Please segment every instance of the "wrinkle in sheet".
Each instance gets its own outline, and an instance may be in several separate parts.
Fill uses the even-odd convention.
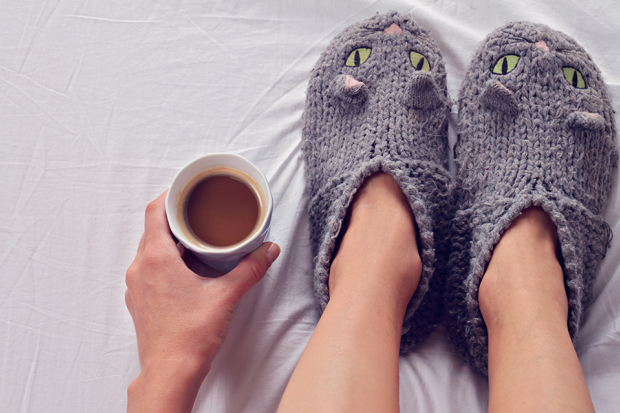
[[[234,139],[240,135],[256,121],[262,114],[266,112],[275,105],[282,99],[286,97],[300,84],[306,83],[307,79],[300,80],[287,89],[283,94],[279,95],[272,102],[265,102],[273,91],[278,90],[278,86],[281,87],[280,83],[284,83],[283,79],[294,66],[290,65],[263,93],[245,113],[238,122],[237,126],[229,138],[224,143],[224,147],[228,147]]]
[[[30,403],[32,396],[32,390],[35,377],[35,374],[37,370],[39,356],[40,346],[40,336],[37,335],[37,342],[26,383],[23,389],[22,394],[21,411],[28,411]]]
[[[4,79],[0,78],[0,93],[13,102],[17,106],[21,107],[25,112],[32,116],[35,120],[43,125],[55,130],[72,135],[76,134],[66,128],[47,111],[33,99],[24,92],[16,85]]]
[[[52,89],[42,85],[36,81],[32,78],[25,74],[21,73],[22,74],[18,74],[18,76],[29,81],[40,88],[67,99],[69,99],[69,96],[61,92]]]
[[[613,327],[614,331],[609,331],[598,341],[594,343],[588,344],[584,346],[580,346],[577,350],[578,356],[581,357],[587,355],[591,350],[599,347],[612,346],[620,344],[620,327],[618,324],[618,320],[614,318]]]
[[[230,397],[228,400],[229,406],[226,411],[250,412],[258,399],[265,398],[272,399],[276,405],[287,383],[281,382],[278,389],[273,388],[276,383],[270,381],[262,380],[260,382],[252,381],[251,377],[260,377],[261,372],[268,371],[275,373],[282,377],[289,377],[307,342],[315,325],[316,320],[306,324],[310,329],[300,329],[297,317],[287,321],[284,325],[278,324],[276,329],[269,328],[265,331],[264,324],[254,326],[254,320],[246,319],[243,324],[262,331],[273,338],[260,345],[239,341],[227,346],[227,350],[232,354],[238,355],[232,363],[228,362],[225,367],[216,366],[216,370],[222,372],[218,388],[225,383]],[[249,369],[245,367],[244,360],[254,360],[258,362],[251,363]],[[209,396],[212,397],[218,389],[210,386]],[[308,311],[299,311],[302,317],[307,315]],[[286,345],[292,342],[305,345]]]
[[[68,199],[69,198],[64,198],[64,199],[48,208],[38,216],[35,217],[32,223],[24,228],[23,233],[25,235],[27,229],[37,226],[38,232],[45,232],[42,237],[37,237],[38,242],[36,246],[30,242],[31,260],[37,260],[37,255],[42,251],[47,251],[49,243],[46,242],[53,232],[54,228],[58,224],[57,220]],[[22,237],[19,237],[20,242]],[[46,255],[42,254],[40,255],[44,256]]]
[[[34,30],[21,64],[17,72],[20,74],[24,66],[31,51],[32,46],[37,38],[38,40],[39,35],[43,28],[49,24],[51,17],[55,12],[61,0],[46,0],[40,12],[37,17],[34,27]],[[46,10],[50,4],[52,2],[52,10],[46,13]],[[31,11],[32,14],[32,8]]]
[[[113,99],[111,105],[111,107],[108,112],[107,121],[104,134],[105,136],[105,142],[109,142],[108,141],[112,127],[112,121],[116,112],[118,98],[117,94],[116,94]]]
[[[100,157],[103,153],[101,149],[89,135],[93,134],[89,123],[86,123],[82,120],[88,118],[85,108],[85,106],[80,100],[76,94],[75,97],[72,101],[74,110],[75,110],[77,105],[80,113],[80,116],[77,116],[80,127],[81,133],[75,135],[75,139],[73,141],[73,145],[81,139],[79,138],[84,138],[91,146]]]
[[[116,23],[160,23],[163,21],[157,20],[129,20],[115,19],[93,16],[81,15],[73,14],[69,14],[64,17],[76,18],[87,19],[107,22]]]
[[[296,172],[301,168],[302,162],[298,160],[302,144],[301,140],[298,140],[295,145],[291,146],[288,150],[286,156],[275,171],[270,174],[271,176],[268,180],[272,185],[276,183],[282,178],[289,176],[296,176]],[[292,179],[285,179],[285,184],[279,194],[281,195],[276,198],[274,196],[274,202],[278,204],[282,202],[282,198],[286,196],[289,188],[293,181]],[[283,171],[292,164],[294,165],[295,171],[291,174],[284,174]],[[304,183],[303,182],[305,188],[305,181]]]
[[[596,306],[604,308],[607,320],[597,320],[600,321],[613,321],[613,325],[617,332],[620,331],[620,320],[617,318],[620,313],[620,304],[618,301],[618,292],[620,292],[620,285],[619,278],[616,274],[605,287],[604,291],[597,299]],[[598,310],[597,315],[601,312]]]
[[[35,325],[31,325],[12,322],[10,324],[24,329],[25,330],[36,332],[38,337],[59,339],[82,343],[87,342],[94,343],[99,342],[101,337],[105,337],[115,333],[134,334],[133,330],[124,330],[118,326],[112,326],[100,323],[90,321],[77,317],[68,317],[63,314],[18,300],[14,300],[15,303],[30,309],[34,312],[39,314],[44,317]],[[70,327],[71,331],[66,334],[54,331],[46,331],[40,330],[44,327],[48,327],[59,325]],[[96,333],[93,335],[87,334],[83,336],[77,336],[75,329],[90,333]],[[85,341],[84,337],[91,337]]]
[[[27,47],[24,54],[20,65],[18,69],[17,68],[17,73],[21,73],[22,69],[25,64],[27,59],[30,54],[33,44],[37,38],[39,32],[38,27],[38,23],[41,15],[39,14],[37,18],[33,32]],[[23,43],[20,44],[20,49],[22,49],[22,47],[21,47]],[[23,41],[23,37],[22,35],[22,39]]]
[[[601,10],[603,7],[602,1],[592,2],[586,2],[578,0],[569,0],[579,11],[578,13],[581,19],[587,16],[596,22],[594,24],[589,26],[600,31],[602,27],[608,26],[605,24],[609,21],[608,14],[613,9],[607,10]],[[613,11],[616,11],[618,6],[617,2],[611,1],[606,4],[610,4],[614,7]],[[586,51],[588,49],[585,44]],[[600,10],[593,10],[597,8]]]
[[[232,52],[220,42],[211,35],[205,30],[204,30],[190,18],[188,18],[191,24],[201,33],[221,50],[223,51],[225,55],[239,67],[243,67],[242,63],[234,53],[230,53]]]
[[[599,378],[604,378],[608,386],[613,383],[617,383],[617,375],[620,368],[620,354],[617,350],[620,345],[620,336],[616,333],[607,341],[590,346],[586,351],[578,351],[578,355],[584,372],[585,377],[588,383]],[[608,397],[615,393],[604,392]],[[598,391],[604,390],[599,386],[595,389]]]
[[[213,14],[199,14],[195,17],[204,18],[215,19],[238,20],[244,21],[244,23],[250,24],[258,22],[273,22],[277,23],[288,22],[295,22],[302,21],[299,19],[287,18],[283,16],[273,17],[273,18],[261,16],[262,17],[256,16],[235,15]]]
[[[19,293],[24,275],[28,273],[30,265],[29,262],[19,273],[19,277],[11,278],[3,282],[3,299],[0,304],[0,308],[6,309],[10,307],[10,304],[14,302],[14,297]],[[9,317],[5,323],[8,327],[13,323]],[[10,286],[10,290],[8,287],[8,281],[13,281]],[[10,251],[13,252],[16,248],[14,245]],[[7,337],[8,340],[8,334]]]
[[[232,141],[238,137],[264,113],[266,112],[280,101],[296,91],[299,86],[307,83],[308,79],[306,73],[311,69],[318,54],[318,47],[324,47],[323,41],[329,36],[327,35],[320,40],[315,42],[309,47],[296,53],[296,58],[290,62],[278,76],[262,93],[253,103],[251,107],[240,117],[236,127],[224,143],[224,147],[228,147]],[[274,93],[274,91],[280,92],[273,98],[269,99]],[[308,69],[303,72],[299,70],[304,67]]]
[[[285,237],[274,230],[269,239],[275,239],[285,253],[280,256],[277,271],[268,272],[266,276],[270,287],[267,291],[273,302],[279,303],[285,307],[292,310],[292,316],[288,315],[285,319],[301,319],[297,312],[304,313],[308,311],[308,305],[301,305],[297,295],[300,291],[299,285],[294,283],[294,277],[304,278],[308,281],[300,288],[307,288],[307,299],[316,322],[318,322],[318,310],[314,301],[314,296],[311,285],[312,261],[309,255],[310,243],[303,235],[308,234],[309,228],[307,205],[307,201],[304,196],[301,201],[290,200],[289,204],[293,206],[285,205],[280,201],[277,212],[282,211],[291,211],[288,216],[292,223],[288,227],[295,230],[295,234],[300,234],[293,237]],[[265,315],[267,319],[273,319],[271,314],[279,313],[274,305],[266,310]],[[283,283],[278,280],[283,272],[287,275],[287,283]],[[291,301],[296,305],[289,305]]]
[[[30,159],[28,168],[24,178],[20,186],[20,190],[8,225],[11,227],[15,224],[15,221],[31,198],[45,171],[46,140],[43,134],[43,128],[41,128],[34,148]]]
[[[84,55],[83,53],[78,56],[80,57],[75,57],[75,59],[79,59],[76,66],[72,70],[65,88],[65,93],[67,93],[70,89],[72,92],[79,76],[79,73],[83,63]],[[79,100],[75,94],[72,98],[73,98],[73,103],[75,103]]]

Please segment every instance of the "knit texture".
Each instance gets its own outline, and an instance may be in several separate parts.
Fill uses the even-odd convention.
[[[314,283],[317,302],[321,313],[329,301],[328,277],[336,243],[349,205],[354,195],[365,179],[374,173],[381,171],[391,174],[409,200],[419,232],[419,245],[423,266],[421,279],[406,311],[400,350],[405,352],[424,338],[437,322],[441,309],[441,290],[445,281],[446,245],[451,180],[447,169],[447,119],[449,111],[445,69],[439,49],[427,30],[421,28],[408,16],[390,12],[352,25],[332,41],[312,71],[303,121],[303,155],[305,161],[312,250],[314,261]]]
[[[593,283],[612,234],[602,216],[612,183],[612,172],[618,161],[615,139],[614,113],[600,72],[588,54],[571,38],[544,25],[519,22],[508,24],[491,33],[478,49],[463,83],[459,99],[458,139],[454,151],[458,169],[455,196],[456,211],[452,231],[452,250],[444,299],[447,331],[456,350],[478,372],[487,375],[488,342],[487,331],[478,305],[478,289],[495,246],[506,229],[522,210],[532,206],[539,206],[548,213],[557,227],[569,306],[568,327],[571,337],[576,338],[592,296]]]

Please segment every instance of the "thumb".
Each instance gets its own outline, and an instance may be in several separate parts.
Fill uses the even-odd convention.
[[[239,295],[239,299],[251,288],[261,280],[270,266],[280,254],[280,248],[276,243],[267,242],[244,258],[235,268],[223,277],[232,284]]]

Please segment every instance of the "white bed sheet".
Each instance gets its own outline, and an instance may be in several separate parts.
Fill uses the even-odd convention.
[[[616,41],[620,34],[620,7],[612,0],[593,2],[476,0],[360,1],[153,1],[116,2],[7,0],[0,4],[0,286],[0,410],[4,412],[107,412],[125,410],[127,386],[139,371],[134,329],[124,303],[124,274],[134,255],[142,232],[144,206],[167,188],[177,170],[200,154],[224,151],[239,153],[257,164],[271,182],[275,205],[271,237],[284,251],[262,282],[249,292],[236,310],[228,338],[197,398],[195,412],[274,412],[288,379],[318,319],[313,300],[303,164],[300,158],[301,121],[309,72],[330,40],[351,23],[391,9],[411,13],[420,24],[431,30],[446,60],[451,98],[456,100],[460,83],[475,49],[487,33],[511,19],[545,23],[572,36],[586,48],[601,69],[611,91],[616,111],[620,113],[620,55]],[[488,392],[487,380],[475,374],[452,354],[444,331],[439,327],[419,349],[401,358],[401,411],[486,412]],[[592,309],[576,345],[597,412],[616,412],[620,403],[620,243],[617,237],[602,265]],[[607,217],[616,234],[620,234],[620,201],[617,173]],[[450,129],[453,144],[456,114],[454,107]]]

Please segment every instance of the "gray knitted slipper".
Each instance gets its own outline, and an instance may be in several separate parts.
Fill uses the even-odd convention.
[[[445,290],[446,326],[453,344],[462,357],[481,373],[487,375],[487,331],[478,306],[478,288],[495,246],[508,226],[526,207],[539,206],[549,214],[557,227],[569,306],[568,326],[571,337],[575,339],[591,298],[594,279],[609,242],[611,231],[602,216],[611,187],[613,168],[617,166],[618,158],[614,142],[615,136],[614,113],[600,72],[590,57],[573,39],[544,25],[520,22],[507,24],[490,34],[479,47],[463,83],[459,101],[459,136],[455,149],[455,160],[459,168],[455,193],[456,212],[452,230],[452,251],[449,264],[450,273]]]
[[[351,199],[366,178],[379,170],[391,174],[409,201],[419,230],[420,250],[423,266],[421,280],[406,312],[400,351],[406,351],[423,339],[437,321],[441,308],[440,299],[443,282],[438,265],[447,262],[445,250],[438,246],[438,240],[445,241],[451,179],[447,170],[447,118],[449,111],[445,69],[439,49],[427,30],[421,28],[408,16],[390,12],[352,25],[334,39],[315,65],[309,83],[303,130],[303,154],[305,159],[312,251],[314,258],[314,283],[317,302],[322,313],[329,299],[328,276],[336,245]]]

